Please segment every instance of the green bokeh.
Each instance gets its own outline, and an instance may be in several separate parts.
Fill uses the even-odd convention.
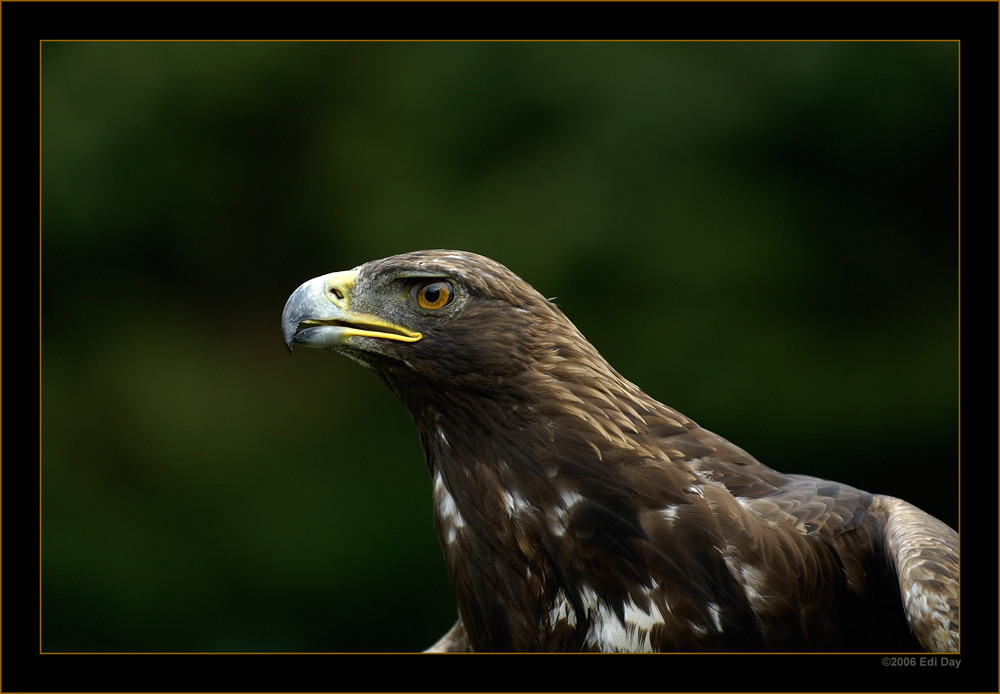
[[[392,651],[424,648],[454,621],[454,603],[431,526],[430,483],[407,412],[372,377],[350,361],[307,349],[288,357],[279,337],[279,316],[287,295],[304,279],[397,252],[434,247],[463,248],[496,257],[557,302],[621,372],[649,392],[781,470],[814,474],[905,497],[957,525],[958,335],[957,167],[958,43],[43,43],[42,47],[42,649],[98,651]]]

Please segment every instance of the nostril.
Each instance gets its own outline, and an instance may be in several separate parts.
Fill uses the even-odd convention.
[[[343,300],[344,296],[342,291],[338,288],[334,287],[331,290],[331,292],[337,300]]]

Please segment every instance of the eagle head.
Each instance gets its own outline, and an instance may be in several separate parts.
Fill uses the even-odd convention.
[[[373,261],[347,271],[326,274],[305,282],[290,295],[282,316],[283,339],[290,352],[294,344],[337,351],[371,369],[402,397],[419,382],[422,386],[493,393],[522,386],[521,377],[528,378],[546,370],[545,364],[556,364],[566,358],[604,366],[604,361],[556,306],[509,269],[492,259],[466,251],[441,250],[412,252]]]

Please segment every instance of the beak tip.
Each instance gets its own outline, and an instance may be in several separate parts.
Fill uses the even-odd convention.
[[[292,354],[295,333],[296,331],[283,316],[281,333],[282,331],[282,339],[285,346],[289,353]]]
[[[296,329],[289,329],[288,325],[283,320],[282,331],[282,340],[287,350],[291,355],[293,348]]]

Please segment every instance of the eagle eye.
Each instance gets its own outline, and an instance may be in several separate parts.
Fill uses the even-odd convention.
[[[420,308],[433,310],[442,308],[451,303],[455,295],[454,286],[448,280],[432,280],[416,283],[411,287],[410,295]]]

